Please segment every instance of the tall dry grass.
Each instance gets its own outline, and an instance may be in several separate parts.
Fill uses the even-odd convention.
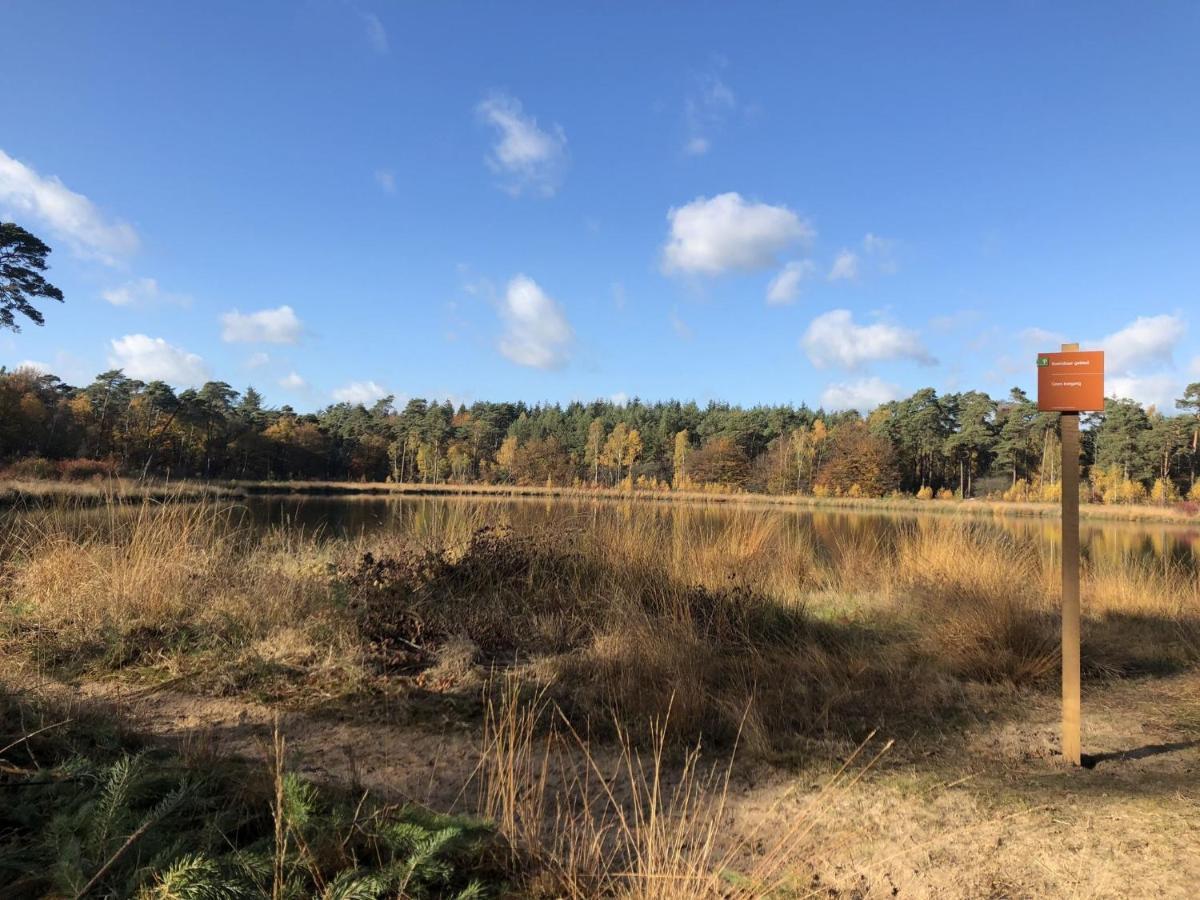
[[[969,707],[968,683],[1020,686],[1052,683],[1058,660],[1058,568],[1045,546],[977,521],[914,522],[883,531],[858,518],[831,526],[750,510],[584,506],[545,524],[511,518],[505,508],[461,505],[448,515],[410,515],[403,528],[344,538],[305,531],[287,522],[253,528],[233,505],[149,501],[88,511],[53,506],[0,519],[0,559],[6,643],[15,648],[36,639],[52,661],[115,666],[158,664],[172,672],[188,668],[189,654],[204,653],[203,677],[228,691],[301,682],[316,697],[409,677],[450,690],[469,690],[490,667],[511,668],[549,694],[575,724],[611,733],[614,720],[636,741],[654,743],[654,721],[669,741],[739,742],[750,753],[787,751],[813,738],[854,742],[878,726],[900,735],[936,730]],[[1089,563],[1084,574],[1084,658],[1089,674],[1107,676],[1172,670],[1198,661],[1200,590],[1195,571],[1179,565],[1154,566],[1137,557],[1106,556]]]
[[[836,811],[839,799],[891,748],[888,742],[867,751],[864,742],[807,798],[799,813],[778,814],[795,792],[785,790],[752,822],[737,822],[731,803],[732,751],[723,764],[706,765],[698,745],[688,748],[681,757],[668,755],[664,722],[655,723],[648,748],[643,752],[619,725],[615,743],[600,747],[579,732],[543,693],[531,695],[510,681],[501,684],[488,701],[477,779],[479,809],[507,840],[523,894],[538,897],[590,898],[600,896],[645,900],[678,900],[682,898],[722,898],[740,900],[770,896],[806,896],[818,857],[828,849],[828,838],[816,836],[817,827]]]

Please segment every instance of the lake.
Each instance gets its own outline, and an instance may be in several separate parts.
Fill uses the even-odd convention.
[[[322,497],[288,495],[251,497],[242,502],[251,521],[259,526],[288,525],[328,538],[367,536],[382,530],[432,538],[478,525],[506,525],[521,533],[545,529],[587,529],[591,524],[639,518],[639,526],[660,529],[674,541],[717,541],[729,523],[739,517],[770,523],[785,553],[789,541],[820,549],[873,538],[887,540],[902,528],[934,529],[962,521],[1034,544],[1051,559],[1057,556],[1060,541],[1058,519],[981,514],[878,512],[840,509],[826,510],[801,507],[754,507],[749,505],[628,501],[606,499],[412,496],[378,497]],[[1080,534],[1084,554],[1095,562],[1133,563],[1200,573],[1200,527],[1175,524],[1085,521]]]

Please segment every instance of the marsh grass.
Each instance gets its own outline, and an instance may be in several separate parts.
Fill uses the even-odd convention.
[[[147,502],[88,511],[52,506],[0,518],[3,645],[12,653],[78,672],[117,669],[190,679],[194,688],[312,703],[410,683],[425,691],[476,692],[487,670],[507,669],[546,692],[576,727],[612,738],[686,746],[698,739],[767,754],[795,751],[813,739],[854,743],[877,727],[895,735],[936,734],[971,715],[970,684],[1006,691],[1053,683],[1058,657],[1058,566],[1032,541],[972,520],[916,521],[886,532],[849,526],[828,542],[764,511],[698,513],[686,527],[665,528],[633,503],[605,516],[580,512],[549,527],[512,527],[475,508],[412,522],[407,529],[341,539],[304,531],[284,521],[262,530],[227,502]],[[1090,678],[1173,671],[1199,660],[1200,585],[1187,569],[1108,557],[1085,569],[1084,661]]]

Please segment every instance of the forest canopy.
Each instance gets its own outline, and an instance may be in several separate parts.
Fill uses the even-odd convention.
[[[479,401],[468,406],[413,398],[398,409],[391,396],[367,406],[340,402],[311,414],[267,407],[253,386],[240,391],[221,381],[177,392],[162,381],[143,382],[111,369],[81,388],[34,369],[0,370],[0,461],[10,477],[83,477],[96,472],[142,476],[272,480],[315,479],[392,482],[603,486],[880,497],[897,492],[927,496],[1003,496],[1009,499],[1054,499],[1059,475],[1058,415],[1039,412],[1020,388],[997,400],[979,391],[938,395],[931,387],[878,407],[867,416],[787,405],[740,407],[723,403],[663,402],[536,404]],[[1200,500],[1196,484],[1200,422],[1200,384],[1191,384],[1169,415],[1126,399],[1108,399],[1104,412],[1084,417],[1084,456],[1092,498],[1106,502],[1172,501],[1189,495]]]

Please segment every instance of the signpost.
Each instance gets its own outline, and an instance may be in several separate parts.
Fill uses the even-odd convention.
[[[1060,352],[1039,354],[1037,359],[1038,375],[1038,407],[1040,411],[1061,413],[1062,477],[1062,628],[1062,753],[1067,762],[1077,766],[1081,764],[1080,641],[1079,455],[1079,413],[1104,410],[1104,351],[1079,351],[1079,344],[1063,344]]]

